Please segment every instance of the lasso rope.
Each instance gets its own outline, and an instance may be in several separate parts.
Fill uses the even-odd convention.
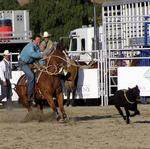
[[[78,65],[73,63],[69,61],[69,62],[65,59],[59,56],[55,55],[51,55],[51,57],[55,57],[61,59],[71,65],[76,67],[83,68],[90,68],[94,63],[94,62],[93,60],[91,64],[87,66],[83,66],[79,64]]]
[[[50,75],[58,75],[59,73],[57,67],[57,65],[48,65],[46,66],[42,65],[44,66],[37,65],[35,62],[34,64],[35,67],[38,71],[43,72],[44,72]],[[59,56],[55,55],[50,55],[48,59],[48,61],[47,65],[52,57],[58,58],[62,60],[68,64],[76,67],[83,68],[90,68],[94,62],[87,66],[83,66],[79,65],[76,64],[71,62],[68,56],[67,60]],[[55,71],[54,72],[50,72],[48,69],[51,67],[53,67]]]
[[[128,99],[126,94],[127,90],[123,90],[124,92],[124,96],[128,103],[133,104],[136,102],[133,102]]]

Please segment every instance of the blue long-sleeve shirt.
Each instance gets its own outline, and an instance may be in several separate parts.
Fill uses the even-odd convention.
[[[39,47],[34,44],[31,42],[27,44],[23,49],[20,54],[20,59],[25,62],[28,63],[32,63],[36,60],[38,60],[42,58],[42,53],[41,55]]]

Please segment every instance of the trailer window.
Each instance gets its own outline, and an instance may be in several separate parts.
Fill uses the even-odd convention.
[[[23,16],[21,15],[17,15],[17,21],[22,21],[23,20]]]
[[[77,39],[72,39],[71,51],[76,51],[77,49]]]
[[[81,39],[81,51],[85,51],[85,39]]]

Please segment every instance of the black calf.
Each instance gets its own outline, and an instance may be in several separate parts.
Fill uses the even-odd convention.
[[[115,92],[114,96],[111,97],[109,101],[109,105],[110,104],[114,105],[120,114],[126,122],[128,125],[130,122],[130,121],[129,117],[136,116],[134,115],[139,115],[140,113],[138,109],[137,108],[137,98],[138,98],[140,94],[140,90],[139,90],[138,86],[137,86],[133,88],[129,88],[128,90],[119,90]],[[121,107],[124,107],[125,113],[126,111],[126,116],[124,115],[122,110]],[[129,110],[135,112],[132,114],[130,114]]]

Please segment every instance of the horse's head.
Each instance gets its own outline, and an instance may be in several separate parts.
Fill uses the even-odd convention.
[[[67,73],[67,64],[68,58],[67,54],[65,50],[65,47],[60,43],[59,42],[56,46],[56,48],[54,48],[52,52],[48,55],[47,64],[45,64],[49,67],[49,71],[55,73],[55,74],[59,74],[66,75]]]

